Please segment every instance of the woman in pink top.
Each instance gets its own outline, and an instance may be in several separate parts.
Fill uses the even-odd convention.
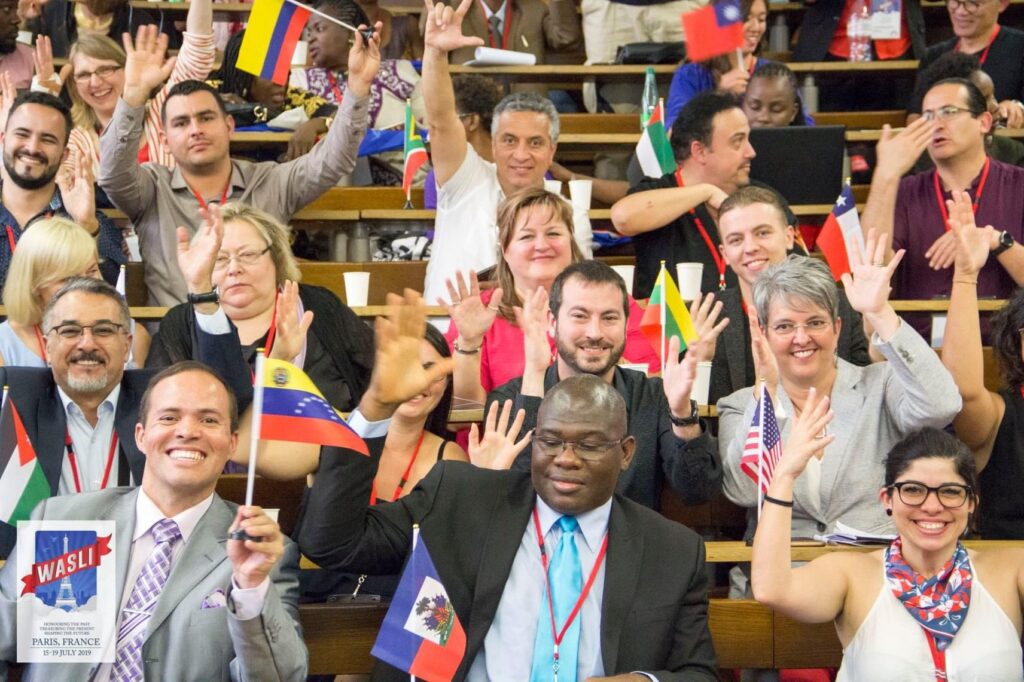
[[[452,346],[456,360],[453,377],[455,397],[482,403],[489,391],[521,375],[525,366],[523,333],[516,320],[524,299],[541,286],[547,291],[558,274],[571,264],[584,259],[573,238],[572,207],[564,199],[541,188],[530,188],[503,199],[497,209],[500,256],[496,268],[497,288],[480,292],[475,272],[470,272],[468,282],[457,272],[457,282],[447,281],[452,305],[447,306],[451,321],[446,337]],[[629,362],[647,364],[649,371],[657,372],[660,368],[656,353],[639,330],[642,311],[630,297],[629,319],[624,357]],[[548,335],[553,356],[556,342]]]

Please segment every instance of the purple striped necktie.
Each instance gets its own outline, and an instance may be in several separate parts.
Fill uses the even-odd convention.
[[[147,626],[171,570],[171,560],[174,543],[182,536],[176,522],[170,519],[162,519],[151,528],[156,544],[139,574],[123,613],[119,630],[115,661],[111,675],[111,682],[130,682],[144,679],[144,668],[141,654]]]

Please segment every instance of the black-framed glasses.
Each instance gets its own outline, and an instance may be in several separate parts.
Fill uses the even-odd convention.
[[[81,325],[74,323],[67,323],[51,328],[48,332],[55,332],[62,340],[75,340],[83,336],[86,330],[90,330],[94,338],[103,339],[108,339],[113,337],[120,333],[125,329],[124,325],[112,322],[105,321],[89,325]]]
[[[978,0],[947,0],[947,7],[950,12],[954,12],[961,8],[970,14],[976,13],[985,2]]]
[[[968,113],[973,117],[978,115],[970,109],[952,105],[947,105],[934,110],[926,110],[922,112],[922,117],[929,121],[933,121],[938,120],[943,121],[947,121],[962,113]]]
[[[598,441],[584,440],[578,441],[561,439],[549,436],[533,436],[532,441],[541,453],[548,457],[554,457],[563,452],[566,447],[572,447],[576,456],[582,460],[589,461],[597,460],[604,456],[608,451],[623,444],[629,437],[627,436],[621,439],[613,441]]]
[[[272,248],[268,245],[267,247],[261,250],[247,250],[235,254],[219,253],[216,258],[214,267],[219,270],[227,267],[233,259],[240,265],[245,266],[252,266],[265,254]]]
[[[895,483],[888,488],[895,488],[900,499],[905,505],[917,507],[922,506],[930,494],[934,493],[940,504],[947,509],[952,509],[962,507],[972,493],[972,488],[968,485],[956,483],[945,483],[936,487],[932,487],[917,481],[908,480]]]

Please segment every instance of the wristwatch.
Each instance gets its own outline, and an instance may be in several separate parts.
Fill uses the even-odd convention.
[[[680,418],[673,415],[670,408],[669,417],[672,424],[680,427],[693,426],[699,423],[700,418],[699,413],[698,404],[696,400],[690,399],[690,416],[684,418]]]
[[[1002,231],[999,236],[998,245],[992,252],[994,256],[998,256],[1012,247],[1016,243],[1012,235],[1006,231]]]
[[[188,302],[193,305],[208,303],[219,303],[219,295],[217,289],[215,288],[212,290],[205,293],[197,294],[189,293],[187,297]]]

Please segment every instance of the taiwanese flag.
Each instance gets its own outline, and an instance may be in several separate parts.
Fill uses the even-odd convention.
[[[310,443],[343,447],[368,455],[366,443],[352,430],[339,414],[326,400],[310,379],[304,372],[288,362],[265,358],[254,402],[254,410],[259,420],[258,432],[260,439]]]
[[[419,536],[418,526],[413,528],[413,548],[371,653],[375,657],[428,682],[447,682],[452,680],[464,657],[466,645],[466,635],[424,543]]]
[[[682,15],[683,30],[685,35],[687,59],[692,62],[698,62],[731,52],[742,47],[744,42],[743,27],[743,17],[739,0],[723,0]]]
[[[287,85],[294,50],[310,15],[309,7],[289,0],[255,0],[249,18],[236,64],[239,69],[281,85]]]
[[[863,237],[855,202],[851,187],[847,184],[843,189],[815,242],[823,253],[834,277],[838,282],[842,275],[850,272],[849,255],[854,249],[858,253],[863,253]]]

